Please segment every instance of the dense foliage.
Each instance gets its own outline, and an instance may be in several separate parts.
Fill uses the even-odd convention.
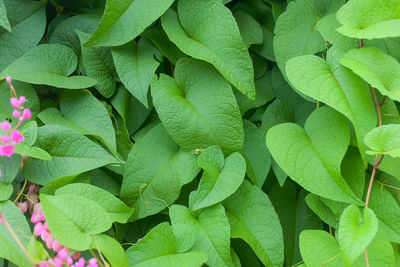
[[[0,266],[145,267],[188,267],[273,266],[342,267],[354,266],[395,267],[400,263],[400,0],[48,0],[0,0]]]

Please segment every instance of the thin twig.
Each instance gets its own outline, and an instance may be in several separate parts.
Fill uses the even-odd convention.
[[[26,187],[27,183],[27,181],[29,180],[25,179],[22,189],[20,190],[16,198],[13,202],[13,203],[17,203],[17,202],[22,195]]]

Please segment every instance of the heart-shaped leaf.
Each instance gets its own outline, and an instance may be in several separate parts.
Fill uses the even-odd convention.
[[[178,14],[170,8],[162,17],[161,20],[163,28],[171,41],[175,43],[180,50],[193,57],[210,63],[236,88],[250,99],[254,100],[256,95],[255,90],[253,65],[246,46],[243,41],[234,17],[228,8],[223,5],[220,1],[211,0],[180,0],[178,3]],[[215,25],[223,25],[223,27],[215,27]]]
[[[338,232],[338,242],[339,242],[345,264],[345,266],[352,266],[353,263],[357,258],[364,251],[374,238],[378,230],[378,221],[374,213],[371,209],[367,208],[363,209],[363,215],[360,211],[359,208],[353,205],[351,205],[345,209],[342,214],[340,220]]]
[[[360,200],[352,191],[341,175],[340,170],[340,164],[347,150],[350,140],[350,131],[346,120],[342,115],[329,108],[325,107],[316,109],[306,121],[305,131],[298,125],[291,123],[286,123],[275,126],[270,129],[267,134],[267,145],[273,157],[282,169],[295,181],[310,192],[330,199],[344,202],[353,203],[359,205],[363,203]]]
[[[384,125],[380,127],[375,128],[366,135],[364,140],[366,145],[372,150],[367,152],[372,155],[377,154],[388,155],[394,158],[400,158],[400,125],[396,124],[391,124],[389,125]]]
[[[230,155],[224,160],[224,156],[222,150],[218,147],[214,146],[206,149],[201,153],[198,159],[198,165],[205,170],[204,172],[197,190],[191,193],[192,205],[193,210],[196,210],[210,206],[221,202],[235,192],[241,184],[244,178],[246,170],[246,164],[244,158],[237,152]]]

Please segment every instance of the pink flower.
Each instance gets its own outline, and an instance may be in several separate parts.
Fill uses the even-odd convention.
[[[71,256],[73,260],[77,260],[80,256],[82,254],[78,251],[79,252],[76,252]]]
[[[45,260],[43,260],[39,263],[39,267],[48,267],[49,266]]]
[[[22,117],[24,118],[22,119],[30,119],[32,115],[30,109],[24,109]]]
[[[52,249],[57,252],[63,251],[61,250],[65,247],[64,246],[60,244],[57,240],[54,240],[52,244]],[[59,253],[58,255],[61,259],[65,259],[67,257],[63,258],[61,257]],[[68,252],[67,255],[68,257]]]
[[[52,248],[52,244],[55,239],[54,238],[50,233],[46,238],[46,240],[45,240],[47,248],[50,249]]]
[[[41,221],[42,219],[42,212],[36,211],[35,211],[32,216],[31,218],[31,222],[33,223],[37,223]]]
[[[18,99],[13,97],[14,98],[10,98],[10,102],[12,106],[12,107],[17,108],[19,108],[20,104],[19,100]]]
[[[19,102],[21,105],[25,103],[26,101],[26,100],[25,96],[20,96],[19,98]]]
[[[54,265],[57,267],[62,267],[63,265],[63,260],[57,257],[55,257],[54,260]]]
[[[13,110],[13,114],[12,112],[13,117],[20,117],[21,116],[21,112],[18,110],[17,109]]]
[[[68,251],[65,247],[63,248],[59,251],[57,256],[64,260],[66,260],[68,257],[69,252]]]
[[[28,207],[28,205],[26,201],[22,202],[18,202],[18,205],[19,209],[23,212],[21,213],[25,213],[27,211]]]
[[[95,258],[91,258],[89,261],[89,265],[87,266],[92,267],[98,267],[97,259]]]
[[[86,262],[85,260],[82,256],[76,264],[75,262],[75,266],[78,267],[84,267],[84,266]]]
[[[11,83],[12,79],[9,75],[8,77],[7,75],[6,80],[8,83]]]
[[[36,224],[34,228],[34,232],[36,236],[40,236],[41,235],[43,231],[43,227],[42,222],[41,224],[40,222]]]
[[[3,144],[6,144],[10,142],[10,137],[8,135],[4,135],[6,136],[3,136],[2,141],[3,139]]]
[[[42,230],[41,235],[41,239],[44,241],[46,241],[47,237],[51,234],[43,229]]]
[[[68,257],[66,261],[68,265],[72,265],[73,263],[73,259],[70,257]]]
[[[0,219],[0,223],[3,223],[3,219],[1,217]]]
[[[4,146],[0,146],[0,156],[2,156],[11,157],[13,154],[15,150],[14,146],[10,145],[6,145]]]
[[[6,131],[11,128],[11,124],[9,122],[5,121],[0,123],[0,128],[4,131]]]
[[[13,144],[18,144],[22,142],[23,140],[24,142],[24,137],[18,130],[14,130],[11,134],[12,145]]]

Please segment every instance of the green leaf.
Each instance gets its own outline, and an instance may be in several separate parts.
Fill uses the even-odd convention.
[[[117,154],[116,149],[116,140],[115,133],[110,116],[104,105],[94,96],[89,91],[75,91],[69,90],[64,92],[61,98],[60,105],[60,109],[63,115],[81,128],[87,131],[91,135],[95,136],[100,141],[105,144],[110,151],[115,155]]]
[[[280,124],[271,128],[267,134],[267,145],[273,157],[282,169],[295,181],[307,190],[315,194],[334,200],[360,205],[362,202],[353,192],[340,174],[340,164],[347,150],[350,140],[350,133],[346,119],[341,115],[330,108],[324,107],[315,110],[307,120],[305,127],[305,131],[298,125],[291,123]]]
[[[12,229],[21,242],[23,246],[27,246],[31,235],[31,231],[28,223],[25,217],[22,213],[17,206],[10,201],[5,201],[7,202],[0,203],[0,211],[5,218]],[[32,265],[27,258],[16,241],[7,228],[4,223],[0,223],[0,258],[4,258],[17,265],[21,267],[31,267]]]
[[[98,234],[93,236],[93,240],[90,246],[92,249],[96,249],[100,250],[110,264],[112,266],[125,267],[129,267],[129,264],[127,255],[121,244],[113,238],[105,234]]]
[[[96,16],[91,16],[86,14],[84,15],[77,15],[69,17],[63,21],[55,28],[51,34],[49,39],[49,43],[58,43],[66,45],[70,47],[74,51],[76,55],[81,55],[81,46],[79,38],[75,30],[78,30],[85,33],[92,33],[96,28],[98,24],[100,19]]]
[[[369,208],[365,208],[362,215],[359,208],[353,205],[351,205],[344,210],[340,219],[338,234],[338,240],[342,253],[345,266],[352,266],[352,265],[359,255],[361,255],[374,238],[378,230],[378,221],[373,211]]]
[[[317,17],[311,3],[306,0],[299,0],[295,1],[291,1],[287,7],[286,11],[280,15],[276,22],[276,26],[274,30],[275,34],[274,43],[273,41],[275,55],[277,63],[285,78],[286,76],[286,71],[285,67],[288,60],[295,57],[303,55],[311,55],[324,50],[325,45],[321,36],[315,29],[315,25],[317,21]]]
[[[351,70],[365,80],[373,87],[379,90],[381,94],[389,97],[396,101],[400,101],[400,81],[399,77],[400,73],[400,64],[395,59],[376,48],[372,47],[367,47],[369,48],[354,49],[347,52],[340,58],[340,63]]]
[[[329,206],[323,201],[323,198],[311,193],[310,193],[305,197],[306,202],[309,207],[322,221],[336,229],[337,229],[339,221],[339,220],[338,216],[336,216]]]
[[[203,252],[193,251],[182,253],[178,253],[178,242],[177,238],[174,234],[171,227],[168,223],[164,222],[155,227],[139,242],[129,248],[127,252],[129,260],[130,266],[135,267],[145,267],[150,266],[159,267],[163,266],[168,267],[182,266],[193,267],[200,267],[207,261],[207,257]]]
[[[373,155],[377,154],[382,155],[387,155],[393,158],[400,158],[400,125],[396,124],[390,124],[388,125],[383,125],[372,130],[365,136],[364,142],[371,150],[367,151],[367,153]]]
[[[175,65],[178,60],[182,57],[186,56],[182,51],[178,49],[176,45],[169,40],[168,37],[158,24],[157,25],[143,32],[141,35],[142,36],[152,42],[160,51],[165,57]]]
[[[246,169],[246,164],[244,158],[237,152],[230,154],[224,161],[224,156],[222,150],[218,147],[214,146],[206,149],[202,152],[198,158],[198,165],[204,169],[203,175],[200,182],[197,190],[191,193],[192,206],[190,207],[194,210],[198,210],[221,202],[234,193],[239,187],[243,181]]]
[[[128,42],[135,38],[162,15],[171,5],[175,0],[110,0],[106,4],[104,13],[98,27],[87,42],[84,45],[94,47],[101,46],[119,46]]]
[[[14,180],[18,173],[20,168],[21,164],[22,157],[18,154],[14,154],[10,157],[0,157],[0,161],[1,181],[7,184],[9,184]]]
[[[47,108],[39,113],[37,116],[44,124],[49,125],[57,125],[65,127],[83,135],[90,135],[89,131],[83,128],[76,123],[66,118],[58,109],[54,108]]]
[[[392,37],[400,36],[400,6],[398,0],[350,0],[337,12],[337,18],[343,25],[338,30],[338,32],[351,37],[361,39],[370,39]]]
[[[127,204],[135,209],[133,219],[140,219],[155,214],[164,209],[174,202],[178,198],[182,186],[192,181],[199,171],[194,155],[187,153],[178,147],[169,136],[161,124],[155,126],[143,137],[138,140],[133,147],[128,157],[123,176],[124,176],[121,189],[121,199]]]
[[[322,230],[324,226],[322,222],[307,205],[305,201],[305,197],[307,193],[303,188],[297,194],[295,184],[289,180],[287,180],[282,188],[277,182],[269,193],[269,197],[279,217],[283,229],[285,250],[285,256],[286,262],[290,265],[294,265],[300,262],[301,258],[299,244],[299,238],[301,231],[309,229],[315,229]]]
[[[333,236],[326,232],[321,230],[305,230],[300,235],[300,248],[304,263],[308,266],[317,266],[332,267],[343,266],[343,261],[341,256],[341,252],[338,244]]]
[[[13,191],[13,186],[10,184],[0,183],[0,201],[4,201],[8,200],[11,196],[14,190]],[[2,178],[3,180],[3,176],[1,176]]]
[[[350,146],[341,164],[341,174],[355,194],[360,198],[364,197],[363,196],[365,181],[365,173],[366,175],[365,167],[358,149]]]
[[[375,183],[372,188],[370,198],[369,208],[373,210],[377,217],[379,221],[379,228],[383,229],[389,239],[393,242],[400,243],[400,208],[394,197],[384,188],[380,186]]]
[[[203,60],[212,64],[231,84],[245,95],[251,100],[255,100],[255,91],[253,66],[247,48],[242,39],[236,22],[230,10],[223,5],[220,1],[214,0],[182,0],[178,2],[178,15],[171,8],[162,16],[161,21],[162,25],[170,40],[176,44],[183,52],[195,58]],[[216,25],[223,25],[223,27],[216,27]]]
[[[7,17],[7,13],[3,0],[0,0],[0,26],[7,30],[9,33],[11,30],[11,26]]]
[[[77,64],[77,57],[71,49],[66,46],[55,44],[43,44],[32,48],[26,53],[11,64],[0,74],[0,78],[4,78],[8,75],[12,77],[15,80],[36,84],[43,84],[56,87],[70,89],[77,89],[90,87],[96,84],[96,80],[83,76],[77,76],[65,77],[70,75],[75,71]],[[63,65],[59,63],[63,61]]]
[[[35,264],[39,264],[42,260],[46,260],[47,258],[47,253],[45,249],[42,244],[33,237],[31,237],[27,247],[28,254],[32,260]]]
[[[109,98],[115,93],[116,87],[116,83],[113,76],[115,72],[115,69],[110,49],[106,47],[93,48],[84,46],[83,43],[89,38],[89,34],[78,30],[76,32],[80,40],[81,44],[81,49],[83,65],[85,70],[86,75],[97,80],[95,87],[104,97]]]
[[[23,173],[30,181],[43,185],[55,178],[74,175],[109,164],[119,162],[98,145],[86,137],[64,127],[55,125],[47,125],[39,128],[38,133],[38,139],[36,144],[41,148],[47,151],[52,157],[52,161],[43,161],[35,159],[29,159],[24,166]]]
[[[147,108],[149,107],[148,102],[148,90],[155,72],[160,64],[154,57],[155,49],[146,39],[142,38],[137,42],[133,41],[123,46],[112,48],[112,54],[118,74],[122,82],[132,95],[133,95]]]
[[[9,65],[15,60],[39,43],[45,31],[46,25],[46,18],[45,9],[46,5],[44,2],[40,2],[27,0],[4,0],[4,4],[12,31],[6,31],[0,28],[0,71],[4,70]]]
[[[274,51],[273,42],[274,36],[273,32],[263,25],[261,25],[262,32],[263,36],[263,40],[261,45],[253,45],[251,48],[252,52],[253,51],[264,58],[271,61],[276,61]]]
[[[56,240],[68,247],[80,251],[87,250],[92,242],[92,235],[98,234],[106,231],[112,226],[112,222],[107,212],[99,205],[93,201],[81,196],[61,195],[53,196],[41,194],[40,197],[44,214],[50,231]]]
[[[117,92],[111,100],[111,105],[115,108],[122,118],[130,135],[133,135],[140,127],[145,121],[149,115],[152,109],[152,102],[148,109],[139,102],[122,84],[117,87]]]
[[[241,115],[230,85],[212,66],[199,60],[183,58],[178,61],[175,70],[175,79],[161,73],[160,80],[153,82],[151,90],[153,99],[153,103],[161,121],[168,132],[177,144],[187,151],[198,149],[203,149],[209,146],[215,145],[220,146],[224,153],[228,153],[238,151],[242,148],[244,136]]]
[[[242,11],[237,11],[233,14],[238,25],[240,33],[242,37],[243,41],[246,45],[248,47],[249,47],[254,44],[262,44],[263,40],[263,32],[261,28],[261,25],[250,15]]]
[[[283,266],[284,252],[282,228],[280,224],[279,219],[268,197],[259,187],[252,185],[247,181],[244,181],[240,188],[230,197],[223,203],[228,217],[231,228],[231,237],[236,238],[241,238],[248,243],[261,261],[266,266]]]
[[[123,202],[107,191],[95,186],[88,184],[79,183],[75,183],[64,186],[60,188],[56,191],[56,196],[59,195],[82,196],[91,200],[95,202],[103,208],[108,213],[110,217],[113,222],[126,223],[134,211],[123,203]]]
[[[243,155],[246,161],[246,172],[253,184],[257,185],[261,188],[265,181],[271,165],[271,155],[268,150],[266,146],[265,134],[255,125],[249,121],[243,119],[243,124],[244,128],[245,138],[243,150]]]
[[[52,160],[52,158],[50,154],[44,150],[38,147],[34,147],[29,145],[25,142],[21,142],[23,143],[16,144],[14,145],[15,149],[15,153],[18,154],[32,158],[48,161]]]
[[[199,251],[207,254],[208,258],[207,265],[211,267],[227,267],[233,265],[230,253],[230,232],[229,223],[222,205],[218,204],[201,210],[196,214],[191,214],[187,207],[179,205],[172,205],[169,211],[172,224],[173,230],[178,240],[178,251],[183,252],[188,250],[191,251]]]
[[[325,61],[321,58],[316,56],[302,56],[289,60],[286,68],[288,77],[291,83],[302,93],[317,100],[327,104],[346,116],[354,125],[356,132],[359,149],[366,164],[365,153],[366,148],[363,143],[363,139],[368,132],[376,126],[377,118],[375,107],[372,96],[367,84],[353,73],[338,63],[339,58],[343,55],[344,51],[334,47],[328,50],[327,61]]]

